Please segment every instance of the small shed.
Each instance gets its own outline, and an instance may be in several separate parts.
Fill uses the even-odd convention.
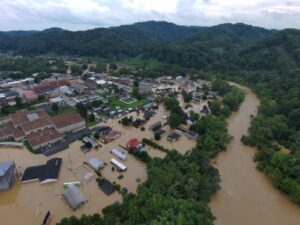
[[[84,143],[89,143],[94,149],[97,145],[97,143],[95,142],[96,141],[89,137],[84,137],[83,140]]]
[[[0,191],[6,190],[10,188],[12,185],[15,178],[15,165],[13,161],[8,161],[6,162],[0,163]]]
[[[67,189],[63,194],[64,199],[66,200],[71,209],[75,210],[82,206],[83,205],[87,202],[87,200],[83,194],[80,190],[80,189],[74,186]]]
[[[155,131],[161,128],[162,126],[162,125],[161,121],[159,121],[155,123],[150,126],[149,125],[149,130]]]
[[[199,138],[199,134],[193,131],[188,131],[186,134],[186,136],[190,139],[198,140],[197,139]]]
[[[128,150],[134,150],[136,149],[140,146],[141,142],[136,138],[132,138],[134,139],[131,139],[127,142],[126,147]]]
[[[105,140],[107,141],[111,141],[121,136],[121,132],[114,130],[113,130],[106,135],[105,136]]]
[[[102,169],[104,167],[104,163],[100,160],[98,158],[94,157],[95,158],[91,158],[88,162],[91,167],[96,170]]]
[[[99,184],[99,188],[107,195],[110,195],[115,192],[115,189],[113,185],[109,182],[105,180],[100,183],[102,184]]]
[[[179,140],[179,139],[181,136],[181,135],[176,133],[172,133],[167,136],[167,140],[173,142]]]
[[[165,134],[167,132],[165,130],[161,129],[158,130],[153,133],[156,135],[157,135],[161,136]]]

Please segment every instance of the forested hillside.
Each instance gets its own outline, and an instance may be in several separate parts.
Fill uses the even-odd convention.
[[[166,60],[175,63],[185,57],[191,57],[196,56],[196,59],[187,59],[196,63],[187,64],[185,59],[183,66],[195,66],[197,62],[201,62],[210,57],[215,57],[214,53],[221,53],[230,51],[232,47],[236,48],[256,41],[269,36],[275,32],[270,30],[265,29],[242,24],[224,24],[212,27],[195,27],[181,26],[170,23],[149,21],[147,22],[108,28],[100,28],[84,31],[73,32],[56,28],[48,29],[40,32],[34,31],[4,32],[0,33],[0,50],[12,50],[22,54],[29,54],[34,55],[52,52],[59,54],[71,55],[92,56],[107,57],[112,56],[116,57],[133,56],[144,54],[148,57],[158,57],[159,60],[163,54],[170,55]],[[177,54],[182,51],[186,52],[181,55],[177,56],[178,59],[169,60],[172,54]],[[207,67],[211,62],[203,63]],[[174,53],[173,49],[178,49]]]
[[[252,121],[249,137],[243,137],[243,143],[257,147],[258,151],[256,157],[258,168],[268,174],[278,188],[289,195],[296,202],[300,204],[300,77],[300,30],[290,29],[279,31],[270,30],[241,24],[224,24],[212,27],[191,27],[179,26],[163,22],[149,22],[110,28],[101,28],[87,31],[75,32],[54,29],[22,35],[0,33],[0,50],[11,50],[21,54],[37,55],[51,52],[64,55],[97,56],[107,59],[129,57],[139,57],[146,60],[153,59],[187,68],[192,68],[202,74],[209,74],[215,77],[239,82],[248,85],[257,93],[261,100],[261,104],[258,115]],[[202,195],[209,196],[218,189],[215,185],[218,179],[215,172],[203,158],[201,154],[209,149],[221,149],[228,140],[223,137],[215,136],[216,129],[205,134],[191,155],[187,156],[181,156],[174,153],[162,160],[154,160],[149,166],[149,179],[139,191],[138,196],[128,196],[123,206],[113,206],[104,213],[104,218],[112,224],[150,224],[144,219],[157,215],[151,224],[166,224],[166,221],[182,221],[186,222],[173,224],[212,224],[212,217],[206,205],[207,201]],[[187,171],[192,171],[198,178],[195,185],[202,185],[201,189],[186,190],[191,186],[190,175]],[[209,121],[226,133],[226,127],[223,122]],[[143,214],[135,214],[135,210],[145,206],[149,206]],[[157,179],[158,175],[170,173],[170,179]],[[217,138],[212,146],[204,146],[213,138]],[[125,214],[121,207],[131,207],[131,211]],[[216,115],[223,114],[214,104]],[[202,175],[206,173],[211,175],[211,179]],[[72,221],[66,221],[60,224],[72,224]],[[168,165],[172,170],[168,170],[163,165]],[[160,208],[161,214],[154,210]],[[288,150],[282,151],[282,145]],[[205,142],[206,134],[209,141]],[[169,192],[168,199],[164,196]],[[167,210],[172,206],[172,210]]]

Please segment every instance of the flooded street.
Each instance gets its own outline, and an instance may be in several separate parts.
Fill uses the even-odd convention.
[[[210,204],[213,213],[216,218],[215,224],[218,225],[300,225],[300,207],[291,202],[288,198],[272,186],[271,182],[263,173],[256,170],[256,164],[252,161],[256,150],[242,144],[240,140],[242,135],[247,133],[250,122],[250,116],[255,114],[259,103],[258,98],[248,89],[244,88],[246,95],[245,100],[242,104],[239,111],[233,114],[228,120],[229,128],[229,132],[234,138],[228,147],[226,152],[221,152],[215,160],[217,169],[219,170],[221,178],[221,189],[213,198]]]
[[[98,187],[95,178],[90,181],[86,181],[83,177],[87,172],[93,172],[82,162],[87,162],[91,157],[95,157],[108,164],[101,172],[103,176],[109,180],[127,188],[129,192],[135,193],[139,184],[143,183],[147,178],[146,164],[142,163],[129,154],[127,154],[127,160],[123,162],[128,168],[126,172],[123,172],[124,178],[120,180],[118,177],[121,173],[111,170],[110,159],[114,157],[110,152],[114,147],[125,146],[128,141],[133,138],[137,138],[140,140],[143,138],[154,139],[153,132],[148,128],[154,123],[160,120],[166,133],[158,143],[166,148],[172,149],[176,149],[183,154],[195,146],[196,141],[188,139],[184,134],[178,142],[171,142],[167,141],[167,135],[173,132],[168,125],[164,125],[167,120],[162,118],[170,113],[161,104],[155,115],[144,125],[145,131],[138,128],[122,126],[119,122],[120,119],[110,119],[97,125],[107,125],[121,132],[121,136],[112,142],[105,144],[99,143],[103,146],[97,150],[94,149],[87,153],[80,152],[81,141],[77,141],[71,144],[68,149],[50,157],[46,157],[42,155],[34,155],[24,148],[14,148],[0,147],[0,161],[14,160],[18,172],[22,172],[29,166],[44,164],[48,160],[55,157],[62,158],[63,162],[58,182],[43,185],[38,182],[33,182],[25,184],[16,181],[11,189],[7,191],[0,192],[0,225],[40,225],[48,210],[51,212],[52,220],[51,224],[55,224],[64,217],[68,217],[74,215],[78,217],[85,214],[101,213],[103,208],[117,201],[122,202],[122,196],[116,192],[107,197]],[[66,182],[74,182],[79,180],[81,191],[89,201],[79,209],[75,211],[71,210],[61,196],[64,191],[63,184]],[[147,146],[145,148],[151,157],[163,157],[167,154],[151,147]],[[139,117],[142,118],[143,114],[134,113],[129,114],[135,118]]]

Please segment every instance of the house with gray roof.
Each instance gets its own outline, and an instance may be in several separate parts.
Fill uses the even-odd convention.
[[[9,190],[12,185],[15,179],[16,175],[16,169],[15,165],[13,161],[6,161],[8,162],[4,162],[0,163],[0,191]]]

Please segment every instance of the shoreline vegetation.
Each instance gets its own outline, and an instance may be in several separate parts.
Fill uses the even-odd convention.
[[[95,224],[99,225],[118,224],[178,224],[178,220],[182,224],[192,224],[213,225],[214,218],[208,206],[211,196],[220,189],[219,183],[220,179],[218,171],[208,162],[219,152],[225,150],[227,144],[232,140],[228,133],[225,114],[220,116],[210,115],[197,121],[193,130],[201,134],[197,144],[189,153],[182,155],[175,151],[166,150],[167,154],[165,158],[153,158],[147,164],[148,177],[147,181],[139,186],[136,194],[126,194],[122,203],[115,204],[104,208],[102,212],[103,216],[99,214],[88,216],[64,218],[57,225],[78,224]],[[237,88],[229,86],[225,81],[219,81],[213,85],[216,91],[221,90],[223,97],[227,95],[232,96],[231,101],[220,101],[221,106],[229,104],[236,105],[229,109],[236,110],[243,100],[243,92]],[[161,150],[159,146],[152,143],[144,139],[144,143]],[[225,89],[222,93],[221,87]]]
[[[3,51],[14,52],[0,62],[0,70],[5,72],[1,77],[16,79],[26,78],[39,71],[35,82],[48,77],[50,72],[63,73],[67,70],[62,54],[75,60],[79,55],[88,63],[92,62],[98,64],[93,71],[99,73],[108,71],[113,75],[132,74],[137,77],[158,77],[164,75],[180,76],[188,73],[193,80],[199,78],[207,80],[219,79],[233,81],[251,88],[261,101],[257,116],[253,118],[249,131],[249,136],[245,136],[241,139],[245,144],[256,147],[257,153],[255,158],[258,168],[270,177],[277,188],[288,195],[295,202],[300,204],[300,85],[300,62],[299,58],[300,48],[300,31],[296,29],[270,30],[239,23],[235,24],[222,24],[210,27],[189,27],[163,22],[151,21],[124,26],[76,32],[51,30],[46,32],[42,31],[24,36],[15,36],[11,33],[1,33],[0,44]],[[129,200],[124,200],[125,204],[137,211],[136,207],[145,206],[146,202],[143,198],[146,186],[160,199],[158,207],[177,204],[177,188],[166,186],[170,199],[162,198],[159,191],[155,192],[152,189],[154,185],[151,180],[140,187],[141,191]],[[129,221],[133,213],[127,216],[120,213],[115,220],[116,224],[139,222],[148,217],[154,215],[155,220],[153,224],[163,224],[174,216],[174,211],[178,210],[171,207],[170,211],[155,212],[138,214],[134,221]],[[215,101],[210,105],[213,116],[209,116],[206,122],[218,118],[218,126],[223,126],[223,118],[229,115],[236,106],[230,102],[226,104]],[[203,125],[198,125],[202,137],[210,133],[212,137],[203,143],[212,147],[220,147],[213,144],[215,128],[202,129]],[[188,185],[178,185],[182,183],[178,178],[171,180],[183,189],[187,187],[193,187],[194,179],[186,177]],[[82,69],[78,66],[72,66],[72,74],[78,76],[82,75]],[[202,150],[201,154],[210,157],[218,152],[213,148],[209,148],[208,153]],[[232,99],[232,93],[222,97],[228,100],[240,100],[241,96]],[[171,159],[176,166],[174,170],[179,176],[183,168],[177,169],[177,160]],[[179,214],[178,222],[183,220],[188,225],[193,223]],[[203,140],[201,139],[191,155],[195,155]],[[106,69],[110,63],[114,63],[117,69]],[[202,225],[211,220],[203,215]],[[110,212],[104,212],[104,220],[110,221],[108,216]],[[216,182],[217,178],[209,178],[210,184]],[[204,164],[197,164],[200,169],[208,167]],[[99,216],[91,217],[91,221],[98,220]],[[55,56],[54,65],[48,62]],[[162,169],[158,165],[151,168],[158,170]],[[283,152],[280,145],[289,150]],[[200,202],[195,202],[184,202],[188,204],[196,204]],[[69,223],[77,224],[74,218]],[[185,211],[190,205],[182,210],[183,216]],[[84,216],[84,220],[90,217]],[[19,58],[19,53],[23,58]]]

